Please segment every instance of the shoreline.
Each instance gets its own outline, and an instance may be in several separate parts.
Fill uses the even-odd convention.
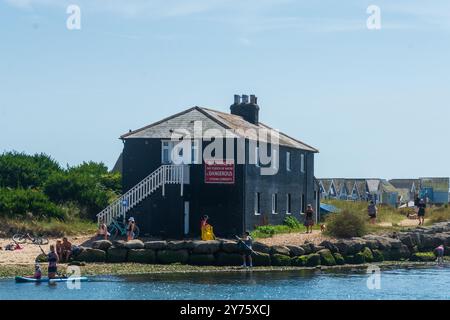
[[[342,272],[349,273],[361,273],[370,266],[374,266],[379,267],[381,271],[397,269],[424,268],[428,268],[437,266],[437,262],[388,261],[375,263],[368,263],[357,265],[350,265],[306,267],[254,267],[250,269],[240,267],[206,266],[196,266],[175,264],[171,265],[149,264],[124,263],[116,264],[99,263],[87,264],[81,267],[81,275],[91,277],[106,276],[163,275],[197,274],[204,273],[210,274],[219,273],[237,273],[260,272],[321,272],[338,273]],[[32,266],[19,264],[20,265],[0,265],[0,280],[10,279],[16,276],[22,276],[31,275],[33,270]],[[67,268],[68,264],[61,264],[58,269],[62,271]],[[450,260],[446,259],[443,266],[450,267]]]

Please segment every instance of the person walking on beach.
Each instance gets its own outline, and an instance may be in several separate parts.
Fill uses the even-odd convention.
[[[247,267],[247,262],[248,260],[248,265],[250,268],[253,267],[252,262],[252,254],[253,250],[252,248],[253,240],[250,235],[250,231],[246,231],[243,235],[242,238],[238,238],[238,243],[240,246],[242,251],[243,263],[242,267]]]
[[[306,233],[312,233],[312,229],[314,224],[314,211],[311,204],[309,204],[308,203],[307,208],[305,215],[305,220],[304,225],[306,228]]]
[[[127,241],[133,240],[135,236],[135,230],[136,226],[135,219],[132,217],[131,216],[128,220],[127,233]]]
[[[368,214],[370,219],[370,223],[372,224],[376,224],[376,220],[378,211],[378,209],[373,200],[371,201],[370,201],[369,205],[367,211],[368,209]]]
[[[426,209],[426,205],[424,199],[421,199],[418,206],[418,210],[419,226],[424,224]]]
[[[444,258],[444,252],[445,250],[444,245],[441,245],[436,248],[435,248],[434,252],[436,253],[437,257],[437,262],[438,264],[442,264],[444,261],[443,256]]]

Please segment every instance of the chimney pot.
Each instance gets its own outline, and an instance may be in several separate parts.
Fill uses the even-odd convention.
[[[249,99],[248,95],[242,95],[242,103],[244,104],[248,104],[249,100],[248,97]]]
[[[253,104],[257,104],[257,97],[254,95],[250,95],[250,103]]]
[[[240,95],[234,95],[234,104],[240,104],[241,99]]]

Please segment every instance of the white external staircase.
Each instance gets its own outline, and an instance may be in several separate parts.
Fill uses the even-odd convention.
[[[106,225],[110,225],[113,220],[122,217],[125,221],[126,213],[145,199],[161,187],[163,196],[165,195],[165,184],[181,184],[181,196],[183,196],[183,188],[185,181],[185,165],[161,165],[161,166],[120,197],[116,199],[107,207],[98,214],[97,213],[98,222],[103,221]]]

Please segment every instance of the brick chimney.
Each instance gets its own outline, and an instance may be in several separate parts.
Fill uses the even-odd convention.
[[[253,124],[258,125],[259,123],[259,107],[257,103],[257,97],[254,95],[250,95],[250,101],[248,95],[242,95],[242,97],[235,95],[234,98],[234,103],[230,107],[231,114],[241,116],[245,120]]]

